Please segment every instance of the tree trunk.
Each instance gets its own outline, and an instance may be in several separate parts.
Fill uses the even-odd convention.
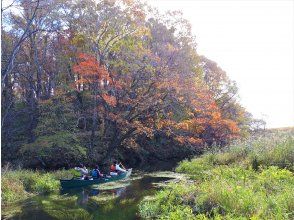
[[[92,123],[91,137],[90,148],[90,152],[92,151],[94,147],[95,133],[97,129],[97,107],[98,103],[97,96],[97,89],[95,84],[94,89],[93,106],[93,110],[92,121],[93,125]]]
[[[41,66],[39,62],[39,58],[38,49],[36,43],[37,39],[35,38],[37,37],[36,34],[32,34],[34,35],[30,35],[31,45],[32,50],[33,48],[33,54],[34,54],[33,58],[36,70],[37,78],[36,94],[36,98],[39,100],[41,96],[42,90],[42,71]]]

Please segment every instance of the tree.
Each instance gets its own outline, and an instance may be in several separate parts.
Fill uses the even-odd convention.
[[[26,32],[26,37],[18,48],[13,60],[13,68],[7,72],[2,92],[2,142],[5,155],[11,155],[12,148],[27,154],[23,160],[28,165],[30,154],[46,165],[53,166],[50,161],[57,152],[68,160],[77,160],[86,155],[89,163],[96,163],[96,159],[106,161],[112,158],[132,153],[142,161],[145,155],[163,154],[156,158],[176,158],[174,151],[183,157],[202,151],[204,146],[213,144],[224,145],[249,129],[249,121],[247,112],[239,103],[236,85],[216,63],[197,54],[195,38],[192,34],[189,22],[179,12],[169,12],[165,15],[161,15],[155,10],[150,10],[146,4],[139,1],[118,0],[114,1],[96,1],[92,0],[72,1],[53,0],[39,2],[39,6],[34,15],[35,3],[30,7],[26,4],[31,1],[20,1],[19,7],[23,13],[12,13],[5,18],[5,25],[12,28],[3,28],[2,37],[5,42],[2,48],[2,66],[9,66],[11,55],[22,34]],[[68,162],[62,164],[55,160],[56,166],[69,166]],[[71,148],[65,145],[72,145],[73,154],[66,154]],[[26,28],[33,14],[33,22]]]

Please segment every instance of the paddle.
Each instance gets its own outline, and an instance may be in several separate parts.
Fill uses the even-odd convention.
[[[121,165],[123,169],[127,170],[121,162],[120,161],[120,165]]]

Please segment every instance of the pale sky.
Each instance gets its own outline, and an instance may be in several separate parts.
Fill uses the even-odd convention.
[[[294,9],[294,0],[257,0],[237,1],[208,0],[204,1],[196,0],[148,0],[147,2],[153,6],[157,7],[162,13],[168,10],[181,10],[185,18],[189,20],[192,25],[192,32],[196,37],[197,45],[197,50],[200,55],[204,55],[208,58],[217,62],[222,69],[226,71],[229,77],[237,82],[239,90],[241,104],[257,118],[263,118],[267,123],[267,127],[279,127],[294,126]]]

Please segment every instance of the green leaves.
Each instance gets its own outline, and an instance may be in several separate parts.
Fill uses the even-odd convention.
[[[50,136],[49,135],[45,136],[38,137],[34,143],[24,145],[21,149],[21,153],[23,156],[24,161],[27,166],[31,166],[35,163],[40,163],[40,160],[43,164],[43,166],[50,167],[65,167],[74,166],[78,161],[83,159],[86,155],[86,149],[83,147],[81,145],[75,134],[70,133],[65,131],[62,131]]]

